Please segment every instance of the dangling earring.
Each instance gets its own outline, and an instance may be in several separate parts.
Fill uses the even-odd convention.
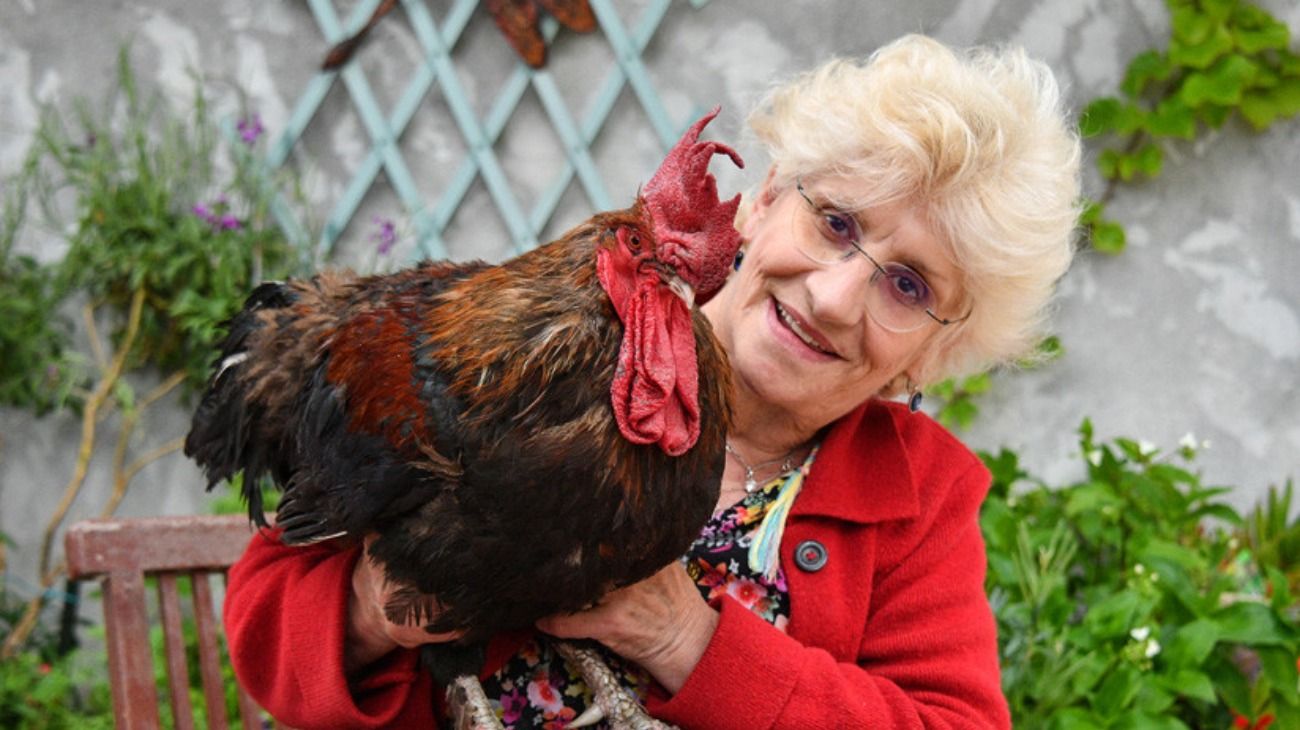
[[[735,255],[733,263],[733,270],[737,271],[740,269],[744,256],[744,252],[743,247],[742,249],[738,249]]]
[[[909,377],[907,380],[907,392],[909,393],[908,404],[908,408],[911,413],[915,413],[920,410],[923,395],[920,389]]]

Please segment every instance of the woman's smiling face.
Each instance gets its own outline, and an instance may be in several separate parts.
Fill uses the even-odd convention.
[[[892,332],[874,321],[867,307],[869,286],[890,286],[888,280],[871,283],[877,267],[856,251],[839,263],[822,264],[805,255],[818,231],[818,208],[834,200],[854,199],[855,183],[840,179],[807,179],[803,183],[807,201],[794,186],[775,194],[769,178],[741,228],[746,244],[742,265],[706,309],[716,333],[727,350],[739,384],[765,403],[784,411],[802,429],[815,430],[848,412],[914,366],[941,325],[929,318],[914,331]],[[907,202],[893,202],[845,214],[850,220],[831,219],[837,232],[846,223],[857,228],[854,238],[878,263],[903,263],[922,274],[933,292],[933,312],[952,318],[960,300],[960,273],[943,245],[924,223],[921,209]]]

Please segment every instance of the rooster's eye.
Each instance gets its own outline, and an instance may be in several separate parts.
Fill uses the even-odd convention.
[[[641,241],[640,236],[634,233],[631,236],[629,240],[630,246],[634,249],[640,249]]]

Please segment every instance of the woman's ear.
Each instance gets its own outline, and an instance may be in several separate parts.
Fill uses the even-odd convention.
[[[778,194],[774,187],[774,181],[776,170],[774,165],[769,168],[766,178],[753,196],[751,204],[740,231],[744,239],[750,240],[756,231],[756,227],[765,216]]]
[[[758,201],[755,203],[761,202],[764,206],[769,205],[774,201],[778,194],[774,186],[774,181],[776,173],[776,168],[774,164],[769,169],[766,177],[760,189]]]

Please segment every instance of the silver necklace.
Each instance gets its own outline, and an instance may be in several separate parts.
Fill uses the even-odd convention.
[[[744,489],[747,494],[752,494],[760,485],[755,475],[755,471],[780,463],[780,471],[776,474],[784,474],[792,471],[795,467],[794,461],[796,453],[803,447],[797,447],[782,457],[753,465],[749,464],[728,441],[724,444],[726,451],[741,465],[745,472],[744,481]]]

